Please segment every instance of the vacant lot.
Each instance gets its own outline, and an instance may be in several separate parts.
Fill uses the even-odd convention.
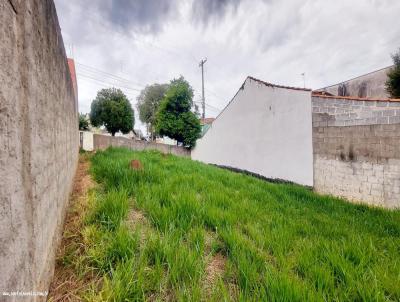
[[[64,249],[57,263],[74,276],[72,283],[81,284],[75,298],[91,301],[177,301],[373,301],[400,301],[400,212],[375,209],[317,195],[306,189],[295,185],[273,184],[251,177],[184,159],[153,152],[134,152],[122,149],[110,149],[104,152],[98,152],[92,158],[91,174],[98,184],[89,195],[89,205],[79,207],[82,218],[80,228],[74,228],[79,234],[68,234],[74,238]],[[131,159],[139,159],[143,166],[136,170],[130,168]]]

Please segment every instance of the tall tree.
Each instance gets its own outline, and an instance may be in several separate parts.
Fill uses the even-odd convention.
[[[398,52],[392,55],[392,58],[394,63],[394,67],[390,69],[390,70],[387,75],[388,76],[388,80],[386,82],[386,89],[390,96],[394,98],[400,98],[400,47],[398,51]]]
[[[134,112],[129,101],[123,92],[120,89],[112,88],[100,90],[97,94],[96,99],[92,101],[90,116],[91,124],[96,127],[103,126],[114,136],[116,132],[120,131],[123,133],[127,133],[133,129],[134,123]]]
[[[84,131],[89,130],[89,122],[86,117],[85,114],[79,113],[79,130],[83,130]]]
[[[185,147],[190,148],[194,147],[197,139],[200,137],[201,131],[200,123],[198,117],[191,110],[193,106],[193,89],[183,77],[181,77],[172,81],[171,82],[165,96],[160,105],[156,118],[156,131],[158,134],[167,136],[181,142]]]
[[[146,86],[141,92],[137,99],[137,108],[139,112],[139,119],[147,125],[148,132],[153,140],[154,138],[155,124],[156,114],[158,110],[160,104],[168,88],[168,84],[159,84],[155,84]]]

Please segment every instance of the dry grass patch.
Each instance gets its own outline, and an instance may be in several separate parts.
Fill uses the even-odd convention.
[[[84,248],[81,244],[83,240],[81,232],[82,226],[82,219],[88,207],[89,191],[94,188],[95,184],[88,172],[90,167],[88,155],[84,154],[80,156],[71,194],[69,209],[66,216],[61,244],[57,252],[56,265],[53,280],[50,286],[49,301],[67,301],[82,301],[78,294],[82,288],[86,287],[88,283],[93,282],[95,276],[85,276],[85,278],[80,278],[73,266],[69,265],[82,253]]]
[[[218,280],[223,276],[226,266],[226,264],[227,260],[225,256],[220,253],[216,253],[218,254],[213,255],[207,265],[205,271],[205,288],[210,294],[210,291]]]

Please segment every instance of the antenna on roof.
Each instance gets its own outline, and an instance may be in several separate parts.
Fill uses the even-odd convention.
[[[305,88],[306,87],[305,78],[305,72],[301,73],[301,74],[303,78],[303,87]]]

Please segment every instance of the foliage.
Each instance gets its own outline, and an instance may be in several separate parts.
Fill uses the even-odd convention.
[[[103,126],[114,136],[116,132],[120,131],[123,133],[127,133],[133,129],[134,123],[134,112],[129,101],[123,92],[119,89],[113,88],[103,89],[98,92],[96,99],[92,101],[91,107],[90,118],[92,125],[96,127]]]
[[[172,81],[160,106],[156,119],[156,132],[163,136],[167,136],[183,143],[184,147],[192,148],[195,146],[196,140],[201,136],[201,130],[200,123],[195,113],[191,111],[193,104],[193,89],[183,77],[181,77]]]
[[[152,138],[154,138],[154,128],[156,116],[159,106],[168,88],[168,84],[156,84],[150,85],[145,87],[137,98],[137,108],[139,112],[139,117],[142,122],[146,124],[148,128],[148,132],[150,133]]]
[[[85,131],[89,130],[89,122],[86,118],[85,114],[80,113],[79,116],[79,130]]]
[[[388,72],[387,77],[388,75],[388,79],[386,82],[386,89],[392,98],[400,98],[400,48],[397,53],[393,55],[392,56],[393,61],[394,63],[394,67]]]
[[[316,194],[304,187],[287,184],[272,184],[256,178],[170,155],[164,156],[157,152],[133,152],[128,149],[110,149],[96,153],[92,159],[92,173],[100,185],[100,192],[104,191],[118,203],[126,205],[117,200],[130,198],[130,207],[143,212],[149,224],[139,223],[128,233],[121,220],[111,232],[102,215],[92,221],[96,235],[87,240],[90,264],[104,274],[104,282],[100,292],[92,291],[87,299],[91,301],[143,301],[147,300],[202,301],[399,301],[400,295],[398,248],[400,244],[400,211],[392,211],[353,204],[340,199]],[[205,284],[209,271],[206,267],[217,253],[226,261],[221,275],[210,284]],[[131,158],[138,158],[144,164],[144,171],[135,171],[129,168]],[[114,210],[101,206],[110,217],[114,217]],[[101,204],[105,201],[100,196],[97,202]]]

